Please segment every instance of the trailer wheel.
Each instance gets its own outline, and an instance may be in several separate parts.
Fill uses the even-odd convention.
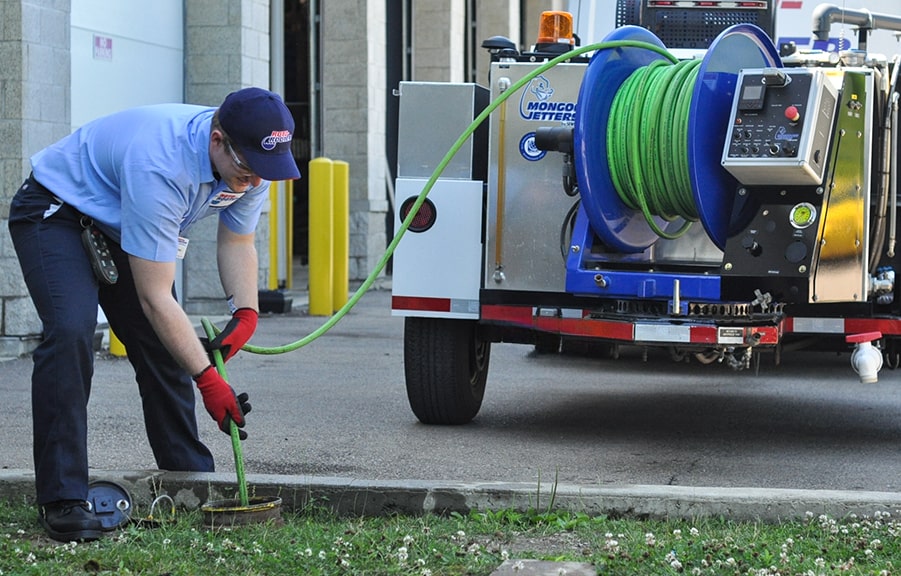
[[[885,344],[885,348],[883,352],[885,366],[893,370],[897,369],[901,364],[901,347],[896,339],[886,339]]]
[[[452,425],[468,423],[478,414],[484,396],[490,357],[490,342],[480,339],[476,321],[439,318],[425,318],[409,317],[405,319],[404,348],[405,377],[408,400],[412,410],[421,423]]]

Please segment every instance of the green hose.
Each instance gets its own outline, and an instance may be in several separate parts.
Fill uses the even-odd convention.
[[[244,468],[243,454],[238,426],[234,421],[230,419],[230,428],[229,432],[231,438],[237,479],[239,492],[239,499],[241,506],[249,506],[249,499]],[[228,381],[227,373],[220,350],[216,349],[212,353],[216,368],[223,380]],[[210,342],[215,337],[215,333],[212,323],[206,318],[202,318],[202,325]]]
[[[626,206],[642,212],[649,226],[660,237],[671,239],[680,237],[699,216],[692,195],[688,164],[688,121],[692,90],[701,60],[688,60],[672,64],[659,59],[634,71],[624,82],[614,97],[610,112],[606,138],[611,179],[620,198]],[[653,216],[659,216],[669,223],[680,218],[685,222],[676,232],[666,232],[656,222]]]
[[[464,131],[435,168],[385,252],[372,271],[344,305],[319,328],[297,341],[282,346],[268,347],[245,344],[242,349],[252,353],[265,355],[286,353],[297,349],[315,340],[334,326],[359,300],[372,285],[387,263],[405,232],[409,227],[428,194],[446,167],[466,141],[490,114],[508,98],[536,77],[558,64],[590,51],[607,50],[626,47],[644,49],[657,53],[672,61],[678,60],[664,48],[650,43],[626,40],[595,43],[581,47],[555,57],[527,74],[512,85],[489,104]]]

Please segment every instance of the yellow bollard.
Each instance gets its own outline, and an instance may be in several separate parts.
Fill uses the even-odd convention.
[[[333,161],[333,184],[334,188],[333,203],[333,235],[334,243],[332,256],[333,260],[332,312],[336,312],[348,301],[349,279],[349,164],[344,161]]]
[[[314,158],[309,163],[309,313],[313,315],[326,316],[332,314],[333,244],[333,170],[332,161],[327,158]]]
[[[278,243],[279,234],[281,229],[279,223],[279,197],[281,189],[281,182],[271,182],[269,190],[270,209],[269,212],[269,270],[267,286],[269,290],[274,290],[278,288],[279,277],[278,270],[278,258],[279,256]]]
[[[111,328],[109,328],[109,350],[112,355],[119,357],[125,357],[127,354],[124,344],[118,339]]]

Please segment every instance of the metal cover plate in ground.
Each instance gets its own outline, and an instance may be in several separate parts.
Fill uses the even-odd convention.
[[[115,482],[99,480],[90,483],[88,487],[88,500],[91,504],[94,515],[101,522],[101,526],[104,531],[110,531],[118,529],[128,521],[131,515],[132,507],[131,497],[126,489]]]

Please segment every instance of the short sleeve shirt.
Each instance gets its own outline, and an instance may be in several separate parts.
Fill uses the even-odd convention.
[[[264,181],[242,193],[230,191],[214,174],[209,154],[211,124],[215,108],[181,104],[162,104],[129,109],[90,122],[31,158],[34,178],[57,197],[89,217],[128,253],[151,261],[170,262],[176,259],[179,236],[185,236],[191,225],[203,217],[217,214],[221,222],[238,235],[254,232],[268,194],[269,182]]]

